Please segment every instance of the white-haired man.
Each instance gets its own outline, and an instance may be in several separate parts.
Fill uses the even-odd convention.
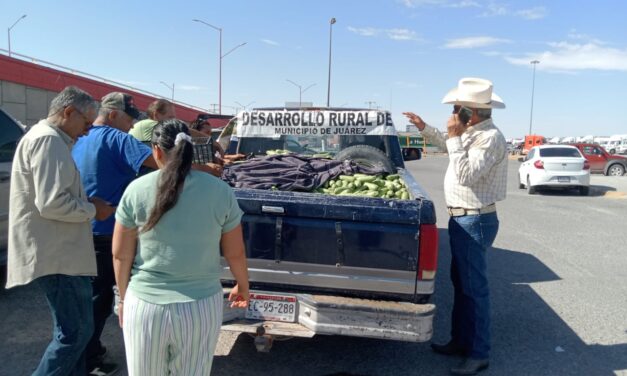
[[[451,253],[451,278],[454,288],[454,299],[451,328],[451,340],[443,345],[432,343],[434,352],[447,355],[461,355],[466,358],[460,365],[451,369],[452,374],[472,375],[488,367],[490,344],[490,304],[487,271],[487,251],[496,237],[499,225],[495,202],[505,199],[507,180],[507,155],[505,138],[493,122],[491,116],[492,109],[505,107],[502,99],[492,92],[492,82],[477,78],[464,78],[443,98],[443,103],[453,105],[453,114],[448,120],[446,136],[429,126],[416,114],[409,112],[403,113],[430,141],[448,151],[449,161],[444,183],[445,198],[450,217],[448,225]]]
[[[96,275],[96,262],[90,222],[93,218],[103,220],[113,214],[115,209],[101,199],[87,196],[83,188],[78,171],[72,159],[71,150],[77,139],[88,133],[96,113],[97,104],[89,94],[78,88],[70,86],[61,91],[51,102],[48,117],[32,127],[18,144],[12,167],[10,195],[7,288],[35,282],[45,294],[54,322],[53,337],[33,375],[84,375],[86,371],[85,349],[94,329],[91,297],[92,297],[91,277]]]

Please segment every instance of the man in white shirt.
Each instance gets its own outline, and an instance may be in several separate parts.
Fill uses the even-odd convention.
[[[409,112],[404,113],[429,141],[448,151],[449,161],[444,183],[445,198],[450,217],[448,226],[451,252],[451,278],[454,288],[454,302],[452,316],[451,340],[445,345],[432,344],[433,351],[447,355],[461,355],[466,358],[460,365],[451,369],[452,374],[472,375],[488,367],[490,344],[490,304],[487,274],[487,252],[495,239],[499,225],[495,202],[505,199],[507,182],[507,160],[506,141],[499,129],[493,124],[491,117],[492,108],[505,108],[502,99],[492,92],[492,82],[477,78],[464,78],[443,98],[443,103],[455,105],[447,126],[447,137],[434,128],[429,126],[416,114]]]
[[[88,198],[84,192],[78,172],[71,155],[71,149],[78,137],[87,134],[95,117],[97,104],[89,94],[75,87],[67,87],[52,100],[48,117],[37,124],[21,139],[17,147],[12,167],[10,195],[7,288],[26,284],[35,281],[45,293],[53,318],[53,338],[46,350],[34,375],[84,375],[86,371],[84,350],[93,331],[91,276],[96,276],[96,263],[90,223],[92,218],[105,219],[116,210],[98,197]]]

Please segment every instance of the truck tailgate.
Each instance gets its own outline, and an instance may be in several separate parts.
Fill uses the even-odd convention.
[[[267,191],[246,189],[235,189],[238,202],[245,214],[242,220],[248,260],[250,280],[252,287],[281,290],[282,286],[310,291],[341,291],[346,295],[373,297],[389,296],[403,300],[412,300],[416,291],[416,279],[419,243],[419,222],[422,200],[396,200],[348,196],[332,196],[308,193]],[[227,269],[225,279],[230,274]]]

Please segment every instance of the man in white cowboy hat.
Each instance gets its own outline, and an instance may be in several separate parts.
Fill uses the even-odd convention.
[[[450,159],[444,182],[444,192],[450,218],[448,225],[451,254],[451,278],[454,288],[454,300],[452,318],[451,340],[443,345],[432,343],[434,352],[447,355],[460,355],[466,357],[460,365],[451,369],[452,374],[472,375],[488,367],[490,344],[490,301],[486,266],[487,251],[495,239],[499,225],[495,203],[505,199],[507,180],[507,158],[505,138],[492,121],[491,112],[493,108],[505,108],[505,104],[492,90],[493,86],[490,81],[478,78],[464,78],[459,81],[458,86],[447,93],[442,102],[455,106],[447,125],[447,137],[434,128],[429,126],[416,114],[409,112],[403,113],[431,142],[447,150]]]

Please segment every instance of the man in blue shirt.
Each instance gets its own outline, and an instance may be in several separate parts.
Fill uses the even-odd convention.
[[[142,165],[151,168],[157,168],[150,148],[128,134],[133,124],[140,115],[130,95],[113,91],[102,98],[100,110],[88,135],[79,139],[72,151],[72,155],[80,172],[82,183],[88,196],[101,197],[113,206],[117,206],[126,187],[137,175]],[[114,374],[118,368],[115,364],[102,363],[106,348],[100,343],[100,337],[108,317],[111,313],[114,298],[113,287],[115,283],[112,261],[112,237],[115,220],[113,216],[103,221],[92,220],[92,225],[97,264],[98,275],[92,280],[93,296],[93,306],[95,330],[86,350],[88,368],[93,374],[106,375]]]

